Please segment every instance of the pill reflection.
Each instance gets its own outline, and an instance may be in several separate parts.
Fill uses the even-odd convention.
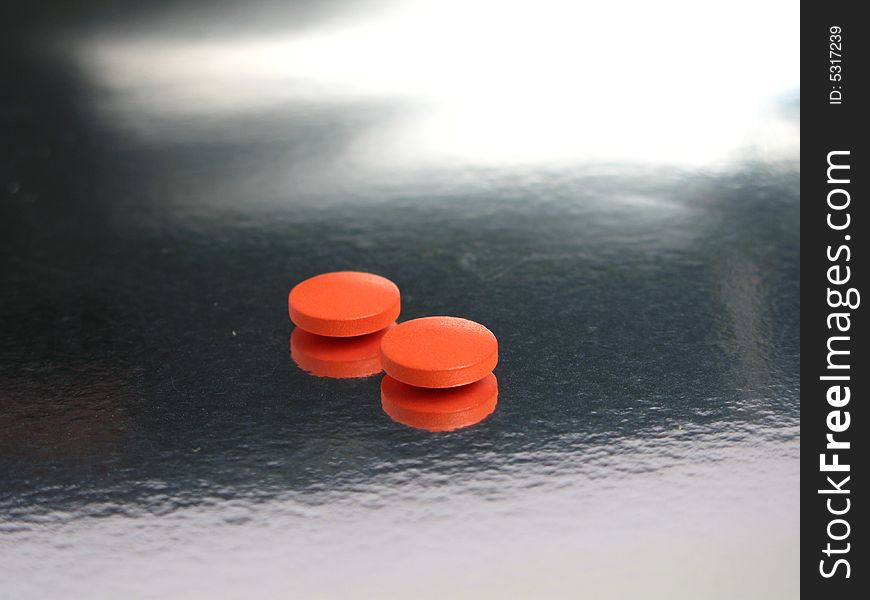
[[[382,408],[391,419],[408,426],[431,431],[449,431],[473,425],[488,417],[496,409],[498,393],[498,381],[493,373],[479,381],[459,387],[444,389],[423,388],[407,385],[387,375],[383,379],[381,385]]]
[[[334,378],[352,378],[367,377],[381,372],[380,349],[381,338],[395,323],[382,330],[366,335],[342,338],[321,336],[308,332],[297,327],[292,332],[290,340],[291,357],[300,368],[315,376]]]

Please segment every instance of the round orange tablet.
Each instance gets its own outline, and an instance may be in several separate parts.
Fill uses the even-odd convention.
[[[366,335],[351,337],[329,337],[312,334],[298,327],[293,330],[290,339],[291,357],[300,368],[316,376],[335,378],[348,378],[367,377],[382,371],[379,349],[381,340],[387,329]]]
[[[381,358],[384,371],[394,379],[410,385],[428,388],[450,388],[475,382],[489,375],[498,362],[498,343],[493,333],[482,325],[462,318],[438,316],[416,319],[402,323],[388,331],[381,341]]]
[[[398,287],[388,279],[369,273],[345,271],[321,274],[297,284],[289,293],[288,302],[290,319],[299,327],[314,334],[333,337],[349,337],[372,333],[383,329],[395,321],[400,313],[400,293]]]
[[[416,428],[432,431],[448,431],[475,424],[481,421],[492,413],[497,406],[498,384],[495,375],[491,374],[474,383],[450,389],[429,389],[406,385],[387,375],[383,379],[381,385],[382,409],[395,421]]]

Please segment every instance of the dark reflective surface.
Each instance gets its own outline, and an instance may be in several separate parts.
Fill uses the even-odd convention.
[[[799,228],[798,105],[794,86],[758,98],[720,72],[725,87],[750,99],[739,106],[713,92],[690,111],[628,118],[626,106],[549,105],[545,96],[526,96],[487,125],[490,88],[463,83],[460,55],[439,70],[440,53],[414,54],[423,75],[402,79],[407,70],[363,71],[342,61],[365,35],[347,33],[376,9],[362,3],[271,14],[268,3],[237,25],[229,8],[202,15],[199,4],[163,4],[150,15],[80,11],[45,22],[30,14],[7,44],[0,128],[0,580],[11,597],[213,597],[220,594],[295,597],[542,597],[791,598],[797,593],[799,406]],[[488,324],[500,340],[499,409],[476,427],[436,435],[395,424],[380,408],[379,379],[314,379],[291,364],[286,297],[291,285],[318,272],[359,269],[387,275],[403,290],[403,319],[451,313]],[[572,53],[535,85],[559,87],[582,54]],[[619,144],[596,146],[593,123],[614,131]],[[541,69],[519,61],[511,74],[531,77]],[[670,105],[651,87],[647,106]],[[773,11],[767,29],[774,40],[781,27]],[[372,32],[401,30],[376,19]],[[712,61],[718,47],[711,41],[700,53]]]

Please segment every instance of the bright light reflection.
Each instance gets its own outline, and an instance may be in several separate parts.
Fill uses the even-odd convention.
[[[798,127],[763,111],[772,99],[799,87],[799,8],[795,2],[736,1],[712,10],[709,4],[689,1],[585,3],[545,0],[516,2],[491,0],[414,0],[340,26],[283,36],[194,41],[153,38],[93,39],[84,45],[80,57],[99,85],[112,92],[114,118],[147,120],[143,133],[182,118],[225,118],[240,114],[279,109],[292,103],[347,102],[366,100],[403,101],[416,108],[355,147],[372,161],[447,159],[486,163],[576,160],[640,160],[652,162],[701,164],[733,159],[737,150],[751,146],[774,158],[798,155]]]

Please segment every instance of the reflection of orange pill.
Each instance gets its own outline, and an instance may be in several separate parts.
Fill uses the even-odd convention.
[[[475,382],[489,375],[498,362],[498,343],[492,332],[482,325],[469,320],[453,317],[426,317],[405,322],[391,329],[384,337],[381,343],[381,357],[384,370],[392,377],[406,384],[428,388],[449,388]]]
[[[380,342],[387,329],[361,336],[337,338],[316,335],[297,327],[293,330],[290,340],[291,355],[295,363],[303,370],[320,377],[345,378],[366,377],[382,371],[379,352]]]
[[[303,281],[294,287],[289,294],[288,301],[290,318],[296,325],[309,332],[329,337],[346,337],[363,335],[382,330],[396,320],[400,312],[400,293],[398,287],[386,278],[368,273],[347,271],[322,274]]]
[[[383,379],[381,385],[382,408],[393,420],[412,427],[434,431],[447,431],[464,427],[478,423],[493,412],[497,404],[498,384],[495,375],[491,374],[473,384],[447,389],[429,389],[406,385],[387,375]]]

